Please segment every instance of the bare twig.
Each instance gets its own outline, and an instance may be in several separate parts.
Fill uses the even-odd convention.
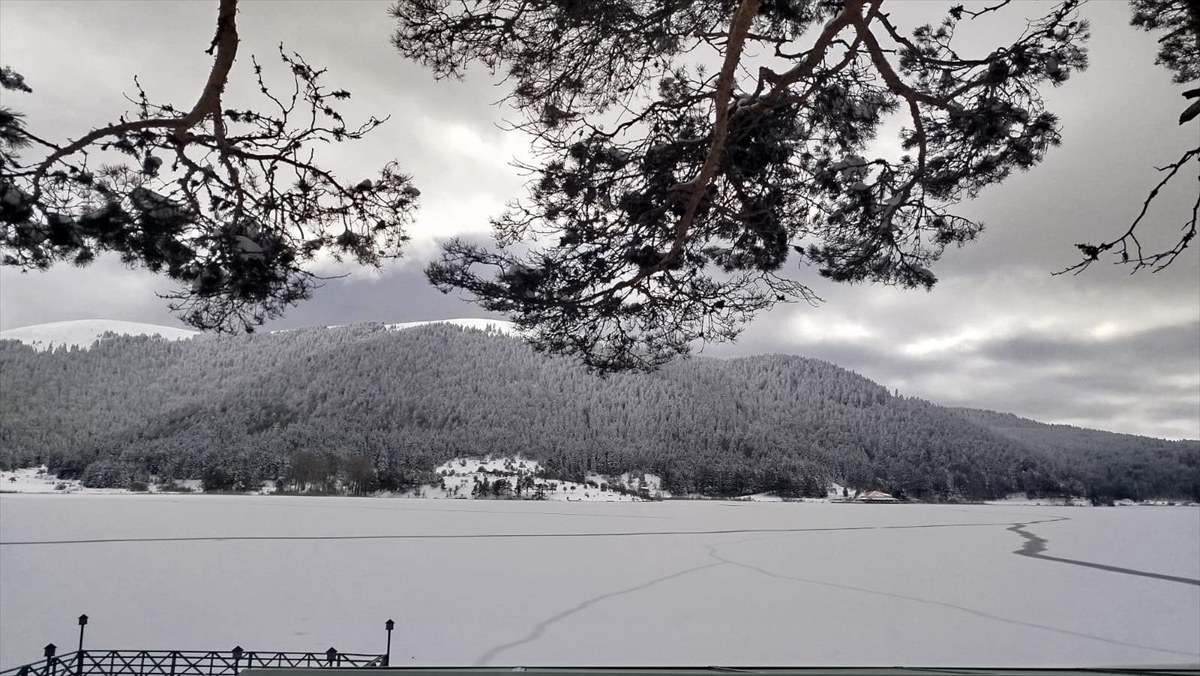
[[[967,10],[964,6],[960,5],[955,6],[951,11],[953,13],[958,12],[966,15],[973,19],[975,19],[990,12],[996,12],[1011,4],[1013,0],[1003,0],[997,4],[987,7],[981,10],[975,11]]]
[[[1160,192],[1190,160],[1195,159],[1200,170],[1200,147],[1187,151],[1178,161],[1157,170],[1167,173],[1150,192],[1144,201],[1137,217],[1120,237],[1100,244],[1080,244],[1076,246],[1084,253],[1084,260],[1052,274],[1059,275],[1068,273],[1079,274],[1085,270],[1103,254],[1120,246],[1121,264],[1133,264],[1135,272],[1148,267],[1156,272],[1170,265],[1180,253],[1187,248],[1196,235],[1198,215],[1200,211],[1200,188],[1189,219],[1183,227],[1183,235],[1171,249],[1148,255],[1143,252],[1142,244],[1137,235],[1137,230]]]
[[[219,114],[221,106],[220,99],[234,61],[239,43],[236,24],[237,0],[220,0],[216,32],[213,42],[217,52],[206,85],[192,110],[182,117],[146,119],[126,122],[94,130],[78,140],[55,151],[39,164],[33,173],[34,199],[40,198],[42,179],[54,164],[69,156],[79,152],[104,138],[119,137],[132,132],[158,128],[169,129],[179,138],[215,111]]]

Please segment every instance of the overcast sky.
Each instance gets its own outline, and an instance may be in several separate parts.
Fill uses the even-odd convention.
[[[1092,67],[1046,97],[1064,124],[1064,143],[1040,166],[993,188],[963,210],[989,225],[980,242],[947,255],[936,271],[942,280],[932,293],[829,284],[804,269],[795,273],[828,302],[818,307],[784,306],[757,319],[736,344],[707,346],[705,355],[730,356],[783,352],[827,359],[907,394],[946,404],[996,409],[1043,420],[1163,437],[1200,438],[1200,258],[1194,248],[1163,273],[1131,276],[1118,266],[1100,265],[1077,277],[1049,274],[1076,261],[1073,243],[1109,237],[1127,227],[1156,178],[1153,167],[1174,160],[1197,131],[1175,125],[1184,102],[1166,70],[1154,65],[1154,38],[1128,28],[1128,6],[1122,0],[1094,0],[1085,11],[1093,23]],[[489,218],[520,193],[523,179],[509,161],[525,151],[524,140],[497,128],[503,112],[491,104],[502,95],[485,72],[460,82],[438,82],[393,52],[386,2],[246,1],[240,13],[241,50],[225,105],[239,108],[252,101],[248,56],[257,53],[269,72],[279,63],[271,58],[280,42],[329,72],[328,83],[352,91],[347,118],[390,115],[392,119],[365,142],[346,145],[328,162],[349,181],[397,158],[422,191],[422,205],[408,257],[379,273],[364,271],[331,283],[270,328],[487,315],[459,298],[439,294],[425,283],[421,270],[443,236],[487,234]],[[203,52],[213,35],[216,1],[53,2],[0,0],[0,62],[24,74],[35,94],[4,94],[4,104],[26,113],[31,131],[60,140],[114,119],[129,107],[123,97],[137,74],[152,100],[191,106],[212,62]],[[170,290],[170,283],[104,258],[87,269],[58,268],[43,274],[0,269],[0,329],[73,319],[106,318],[179,326],[153,292]],[[1155,213],[1153,242],[1175,235],[1196,192],[1195,176],[1182,176]],[[887,0],[894,17],[908,26],[938,19],[950,0]],[[1020,2],[997,29],[1012,31],[1040,3]]]

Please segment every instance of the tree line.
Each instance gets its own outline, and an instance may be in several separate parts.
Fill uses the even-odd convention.
[[[0,467],[47,465],[59,475],[105,486],[199,478],[214,490],[245,490],[270,480],[286,490],[376,492],[439,483],[433,468],[456,457],[522,456],[540,461],[546,478],[584,482],[587,474],[655,473],[671,493],[731,496],[773,491],[785,496],[823,495],[830,481],[927,500],[986,499],[1021,491],[1034,495],[1091,495],[1099,499],[1200,498],[1200,442],[1175,442],[1037,423],[997,413],[948,408],[894,393],[858,374],[822,361],[775,354],[725,360],[698,358],[674,363],[654,373],[629,372],[599,378],[568,358],[540,354],[518,339],[446,325],[433,325],[399,331],[369,324],[254,335],[205,337],[173,342],[146,336],[108,336],[89,349],[62,348],[43,353],[14,341],[0,341]]]

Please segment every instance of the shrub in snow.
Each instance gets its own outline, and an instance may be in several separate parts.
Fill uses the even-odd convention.
[[[509,480],[501,478],[496,480],[492,485],[492,493],[497,496],[506,495],[511,491],[511,483]]]
[[[217,491],[227,491],[233,489],[234,485],[234,477],[221,468],[214,466],[210,466],[205,469],[201,479],[202,490],[206,492]]]
[[[130,468],[120,461],[110,458],[102,458],[94,461],[85,468],[81,480],[83,486],[91,488],[125,488],[132,478]]]

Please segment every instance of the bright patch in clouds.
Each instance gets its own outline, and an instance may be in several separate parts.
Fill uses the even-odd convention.
[[[460,123],[442,123],[435,119],[427,118],[421,122],[426,134],[441,141],[441,146],[445,152],[467,158],[480,165],[498,167],[506,171],[515,171],[511,164],[514,158],[523,159],[531,159],[526,135],[514,133],[507,133],[496,142],[487,140],[475,129]]]
[[[444,200],[424,206],[415,223],[410,229],[410,234],[413,238],[409,252],[418,255],[427,250],[434,251],[433,240],[439,240],[454,236],[487,234],[491,231],[490,220],[504,212],[505,200],[498,196],[486,193],[476,193],[465,192],[456,199]]]
[[[900,350],[905,354],[917,357],[924,357],[951,351],[970,351],[971,348],[989,337],[988,333],[979,329],[967,329],[948,335],[925,337],[904,345]]]
[[[855,320],[836,316],[830,313],[810,312],[796,315],[789,320],[791,335],[797,343],[804,344],[845,341],[853,342],[870,339],[878,335],[871,328]]]

